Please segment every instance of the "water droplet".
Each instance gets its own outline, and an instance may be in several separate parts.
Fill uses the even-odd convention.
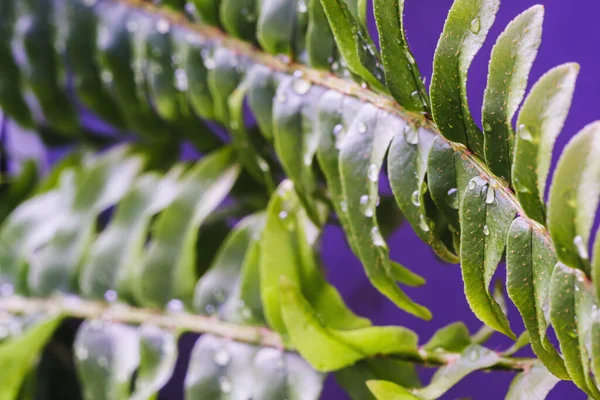
[[[260,157],[258,157],[257,160],[258,165],[262,172],[266,172],[270,171],[270,169],[269,165],[264,158]]]
[[[357,128],[358,132],[362,134],[366,133],[367,131],[367,127],[365,123],[363,122],[359,122]]]
[[[373,227],[371,231],[371,239],[374,245],[378,247],[386,247],[386,243],[378,228],[379,227]]]
[[[300,78],[295,78],[292,83],[292,87],[295,92],[299,95],[304,95],[308,93],[312,86],[310,82]]]
[[[367,205],[369,206],[365,207],[364,212],[365,217],[371,218],[372,216],[373,218],[374,212],[373,207],[371,205]]]
[[[220,376],[222,377],[219,377],[219,387],[222,393],[226,394],[230,393],[232,389],[232,385],[228,378],[224,376]]]
[[[137,31],[138,27],[138,23],[134,20],[128,20],[126,24],[126,28],[129,33],[134,33]]]
[[[472,351],[469,355],[469,360],[473,362],[477,361],[477,360],[479,357],[479,355],[477,351]]]
[[[283,210],[278,214],[279,218],[279,219],[283,220],[287,218],[288,216],[288,212],[284,210]]]
[[[370,164],[368,170],[368,178],[372,183],[378,182],[379,176],[379,169],[376,164]]]
[[[415,62],[414,56],[412,55],[410,51],[407,50],[405,54],[407,59],[410,64],[414,64]]]
[[[337,61],[333,61],[335,62],[332,62],[330,67],[332,72],[336,72],[338,71],[340,67],[338,62]]]
[[[471,180],[468,185],[468,189],[470,190],[474,190],[476,186],[476,185],[475,181]]]
[[[181,313],[184,309],[184,305],[182,301],[178,299],[171,299],[167,304],[166,308],[169,313]]]
[[[277,96],[277,100],[281,103],[285,103],[287,100],[287,95],[284,91]]]
[[[487,204],[491,204],[494,202],[495,198],[495,191],[492,187],[488,187],[485,199],[485,203]]]
[[[425,232],[429,232],[430,228],[427,220],[424,216],[425,215],[421,214],[420,217],[419,225],[420,229],[424,231]]]
[[[415,145],[419,142],[418,132],[416,128],[410,124],[407,123],[404,128],[403,132],[405,141],[409,144]]]
[[[518,128],[518,132],[517,133],[520,139],[531,142],[533,139],[533,138],[530,131],[529,130],[524,124],[520,124]]]
[[[332,132],[334,136],[339,136],[343,129],[343,125],[342,124],[338,124],[336,125],[335,125]]]
[[[476,16],[471,22],[470,29],[472,33],[477,34],[480,32],[481,28],[481,20],[479,16]]]
[[[222,367],[227,366],[231,359],[231,356],[229,352],[226,348],[223,347],[214,353],[214,361],[217,365]]]
[[[77,358],[83,361],[87,359],[89,355],[89,354],[88,350],[84,347],[80,345],[77,345],[75,349],[75,353]]]
[[[111,303],[112,303],[116,301],[118,297],[117,292],[113,290],[107,290],[104,294],[104,298],[106,302]]]
[[[218,303],[222,303],[225,300],[226,294],[225,290],[223,288],[219,287],[220,288],[216,288],[213,292],[213,295],[215,299]]]
[[[109,84],[112,83],[113,79],[113,74],[108,70],[102,70],[101,75],[101,79],[105,84]]]
[[[216,309],[215,305],[211,304],[207,304],[205,307],[205,311],[207,315],[214,315],[216,311]]]
[[[299,0],[298,3],[297,8],[298,12],[303,14],[307,12],[308,10],[307,4],[306,4],[305,0]]]
[[[490,233],[489,227],[486,224],[483,228],[483,231],[484,235],[488,236]]]
[[[369,196],[367,195],[362,195],[359,200],[359,201],[361,205],[365,205],[368,204],[369,198]]]
[[[5,297],[7,297],[13,295],[14,291],[14,288],[12,284],[10,283],[2,283],[4,284],[0,285],[0,296]]]
[[[416,190],[412,193],[411,197],[411,201],[413,204],[414,205],[418,207],[421,205],[420,198],[420,192],[417,190]]]
[[[184,69],[179,68],[175,70],[176,86],[177,89],[182,92],[187,91],[188,87],[188,80],[186,72]]]
[[[348,206],[346,201],[341,201],[340,204],[340,208],[343,213],[346,213],[348,210]]]
[[[485,132],[490,132],[492,131],[492,127],[490,123],[486,121],[484,121],[483,126]]]
[[[458,192],[457,188],[451,188],[447,193],[447,197],[446,201],[449,207],[453,208],[454,209],[458,209]]]
[[[587,247],[582,237],[578,235],[573,239],[573,243],[578,251],[579,257],[585,260],[589,258]]]
[[[313,158],[313,154],[306,153],[303,158],[303,162],[305,166],[311,166],[312,164]]]
[[[160,18],[157,22],[156,27],[157,31],[162,34],[167,34],[170,30],[170,24],[166,19],[162,18]]]

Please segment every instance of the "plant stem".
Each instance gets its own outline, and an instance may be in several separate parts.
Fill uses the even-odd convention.
[[[202,334],[207,333],[237,341],[256,345],[293,351],[295,349],[287,344],[279,334],[265,327],[240,325],[219,320],[215,317],[210,317],[183,312],[173,313],[163,313],[159,310],[133,307],[121,303],[111,304],[82,299],[72,295],[40,299],[28,298],[17,296],[4,297],[0,298],[0,310],[12,314],[59,313],[67,317],[86,319],[102,319],[108,321],[132,324],[152,324],[163,328]],[[433,352],[419,349],[419,351],[405,354],[394,354],[387,357],[432,367],[450,364],[459,357],[460,353],[444,352]],[[502,357],[500,362],[490,368],[494,370],[523,370],[529,368],[536,359]]]
[[[148,1],[140,0],[112,0],[140,9],[164,19],[175,25],[183,27],[196,34],[206,41],[217,42],[219,46],[280,72],[290,75],[299,73],[302,78],[316,85],[322,86],[356,98],[386,111],[397,115],[404,120],[428,129],[437,134],[451,146],[455,152],[459,153],[463,159],[474,167],[483,178],[490,182],[494,181],[499,183],[497,188],[513,205],[517,211],[532,228],[537,231],[545,238],[549,249],[555,250],[547,228],[539,223],[527,217],[521,205],[506,180],[493,174],[485,163],[473,154],[462,144],[449,141],[442,136],[434,122],[428,114],[410,112],[401,107],[388,93],[381,93],[360,85],[353,81],[336,77],[328,71],[318,70],[266,53],[251,44],[227,35],[220,29],[191,22],[185,15],[168,9],[158,7]]]

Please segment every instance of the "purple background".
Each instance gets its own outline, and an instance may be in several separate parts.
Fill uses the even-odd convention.
[[[404,313],[383,297],[366,281],[361,265],[348,249],[341,231],[334,227],[328,228],[323,245],[323,257],[328,269],[329,279],[338,287],[353,310],[372,319],[378,325],[390,324],[406,326],[418,332],[421,342],[426,341],[436,329],[457,320],[463,320],[473,333],[482,325],[470,310],[465,299],[459,266],[443,264],[433,255],[428,246],[419,239],[407,224],[389,240],[392,258],[427,278],[425,287],[407,290],[413,299],[429,307],[435,316],[431,322],[421,321]],[[558,140],[554,154],[554,162],[570,138],[587,124],[598,118],[599,114],[597,105],[600,100],[600,80],[594,77],[600,69],[600,58],[597,50],[600,46],[600,32],[597,28],[600,2],[593,0],[558,1],[503,0],[495,23],[484,46],[473,62],[468,88],[470,105],[476,122],[481,120],[481,106],[487,79],[487,67],[493,43],[509,22],[521,12],[536,4],[544,4],[546,13],[542,45],[532,71],[529,87],[549,69],[562,63],[574,61],[582,65],[572,108],[564,129]],[[408,38],[422,74],[430,82],[434,51],[452,0],[406,0],[405,19]],[[468,376],[441,399],[467,398],[493,400],[504,398],[514,374],[506,372],[479,373]],[[570,382],[560,382],[550,394],[549,399],[587,399],[585,395]],[[347,395],[330,379],[327,383],[322,399],[348,399]],[[487,345],[494,349],[504,349],[510,345],[510,340],[497,333]],[[511,305],[509,313],[513,330],[519,334],[524,327],[516,309]],[[426,384],[434,370],[422,368],[422,375]],[[504,279],[506,274],[502,270],[496,275]]]
[[[435,316],[431,322],[421,321],[401,311],[374,289],[365,277],[362,266],[348,248],[341,229],[328,226],[322,246],[322,255],[327,268],[329,280],[338,287],[351,308],[359,314],[369,317],[376,325],[403,325],[415,330],[423,344],[438,328],[455,321],[464,321],[473,333],[482,325],[469,309],[465,299],[459,266],[443,264],[433,254],[427,245],[418,239],[410,227],[406,223],[389,241],[392,258],[424,276],[428,284],[421,288],[407,290],[414,300],[429,307]],[[511,19],[534,4],[543,4],[546,9],[543,43],[531,75],[530,86],[547,70],[562,63],[576,61],[582,68],[571,112],[556,147],[554,160],[571,137],[580,129],[598,117],[597,106],[600,96],[600,80],[594,78],[600,68],[600,57],[597,50],[600,46],[600,32],[597,28],[597,17],[600,13],[600,2],[596,0],[537,0],[503,0],[496,22],[485,45],[472,63],[469,86],[470,103],[476,122],[481,119],[480,109],[486,83],[487,65],[493,43]],[[422,74],[430,81],[434,49],[453,0],[407,0],[405,13],[408,38]],[[442,399],[463,399],[467,398],[493,400],[504,398],[514,374],[506,372],[480,373],[470,375],[446,394]],[[190,350],[196,337],[192,335],[184,335],[181,344],[182,352],[177,372],[160,397],[171,400],[182,398],[181,392]],[[586,399],[585,395],[570,382],[560,382],[550,395],[548,399]],[[344,400],[349,398],[330,376],[321,399],[332,400]],[[500,351],[510,346],[510,340],[496,333],[487,345]],[[513,329],[517,334],[523,331],[523,325],[515,308],[511,305],[509,313]],[[425,385],[435,370],[419,368]],[[502,267],[496,277],[505,278]],[[51,160],[56,158],[59,152],[53,152]],[[526,356],[529,351],[517,353]]]

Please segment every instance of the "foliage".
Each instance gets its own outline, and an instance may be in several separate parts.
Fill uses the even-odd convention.
[[[598,311],[600,272],[600,237],[591,258],[588,249],[595,212],[600,198],[600,123],[589,124],[569,143],[555,171],[547,205],[544,197],[554,142],[567,116],[578,71],[577,64],[565,64],[546,73],[525,97],[529,73],[541,40],[543,8],[536,5],[518,16],[499,37],[492,52],[481,127],[472,119],[466,93],[468,69],[494,22],[500,0],[455,0],[435,53],[431,91],[427,93],[403,30],[404,1],[373,1],[381,51],[368,34],[366,0],[166,0],[153,4],[139,0],[8,0],[0,3],[0,106],[8,119],[37,132],[48,146],[69,145],[75,149],[41,181],[30,165],[18,176],[2,173],[0,221],[1,363],[2,399],[44,398],[51,364],[75,369],[82,388],[74,384],[66,398],[105,399],[153,399],[174,373],[179,335],[185,332],[203,333],[194,346],[185,380],[186,398],[318,399],[325,374],[331,372],[354,399],[437,399],[472,371],[496,369],[519,370],[506,399],[543,399],[559,380],[571,380],[591,398],[600,398],[600,323]],[[403,326],[379,327],[352,312],[324,275],[317,249],[326,223],[339,223],[372,285],[404,311],[422,319],[433,318],[428,309],[410,299],[402,287],[422,286],[424,279],[391,259],[386,239],[403,218],[443,261],[460,264],[467,301],[485,327],[472,336],[461,322],[442,328],[422,346],[416,334]],[[505,257],[507,268],[506,290],[522,317],[527,331],[517,337],[508,322],[502,290],[489,290],[497,267]],[[490,350],[483,345],[494,329],[516,341],[504,353]],[[206,156],[196,163],[180,163],[178,149],[186,141]],[[115,128],[109,137],[82,117],[85,108]],[[430,382],[423,386],[415,372],[416,363],[439,367]],[[74,339],[66,340],[60,329],[73,323],[72,318],[84,319]],[[388,179],[394,196],[379,198],[380,179]],[[512,356],[529,342],[537,359]],[[558,348],[549,340],[551,328],[558,337]],[[60,347],[62,359],[50,350]]]

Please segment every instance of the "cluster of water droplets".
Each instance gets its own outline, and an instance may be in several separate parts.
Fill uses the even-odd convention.
[[[580,258],[584,260],[590,259],[589,258],[589,256],[587,246],[582,236],[578,235],[573,238],[573,243],[576,248]]]

